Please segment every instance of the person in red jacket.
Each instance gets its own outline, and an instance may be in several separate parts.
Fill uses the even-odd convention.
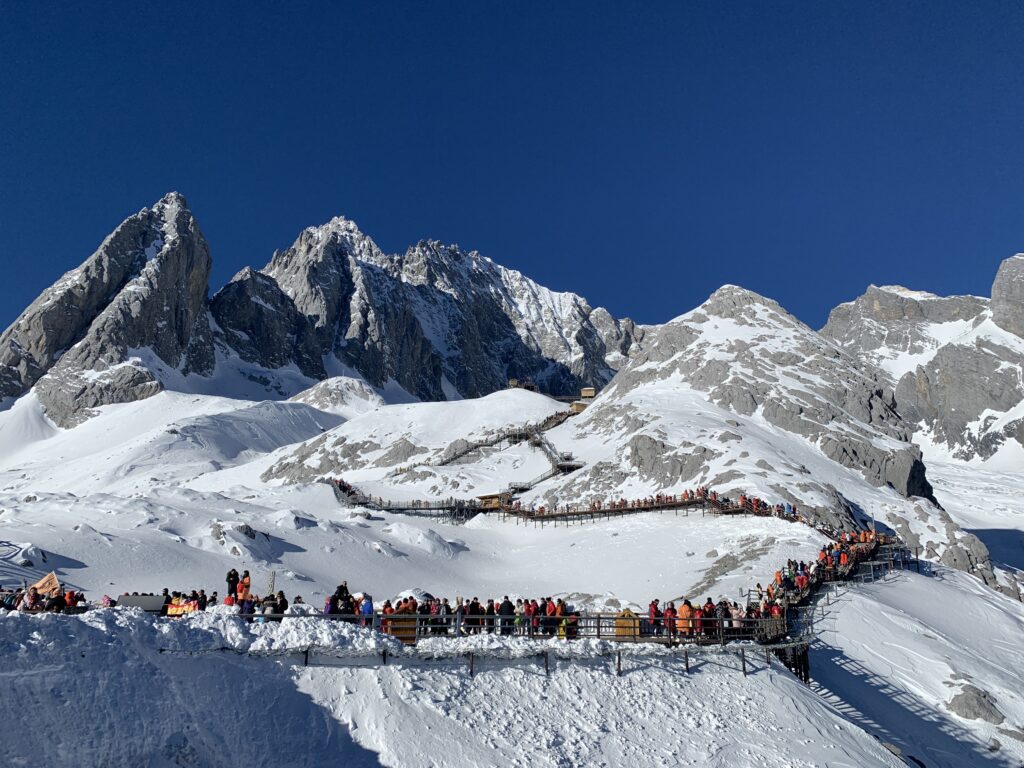
[[[545,634],[549,635],[553,635],[556,630],[557,621],[556,617],[557,607],[555,603],[551,597],[548,597],[546,602],[545,611]]]
[[[662,612],[659,605],[659,601],[656,599],[650,603],[648,612],[649,618],[650,630],[653,635],[661,635],[661,624]]]
[[[671,639],[674,639],[676,635],[676,621],[677,613],[673,602],[669,602],[666,606],[663,614],[666,632],[667,636]]]

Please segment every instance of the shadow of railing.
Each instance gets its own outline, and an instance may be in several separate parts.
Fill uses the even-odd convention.
[[[965,766],[1017,766],[1019,762],[993,751],[974,734],[961,726],[935,706],[930,705],[849,657],[841,650],[822,642],[811,645],[812,687],[846,717],[882,741],[897,746],[904,757],[932,768],[938,767],[961,768]]]

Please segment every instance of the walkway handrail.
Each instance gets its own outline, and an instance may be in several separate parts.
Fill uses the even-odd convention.
[[[771,643],[785,637],[787,630],[786,617],[744,618],[715,617],[683,618],[652,618],[631,612],[576,612],[563,616],[546,616],[463,614],[436,615],[415,613],[385,613],[376,609],[373,614],[275,613],[237,613],[237,617],[254,623],[277,622],[295,619],[309,619],[350,623],[391,635],[411,645],[428,637],[460,637],[476,635],[491,635],[539,640],[560,639],[600,639],[619,642],[677,645],[724,645],[731,642]]]

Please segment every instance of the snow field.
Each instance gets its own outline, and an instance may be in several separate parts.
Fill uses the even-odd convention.
[[[854,720],[883,741],[891,742],[929,766],[1020,765],[1024,760],[1024,606],[991,590],[965,573],[937,567],[930,578],[906,571],[894,581],[852,587],[841,599],[833,614],[823,622],[827,630],[812,651],[811,671],[815,686]],[[992,698],[994,710],[986,721],[979,712],[965,718],[950,709],[951,700],[972,687]]]
[[[581,644],[580,657],[571,662],[552,660],[549,678],[538,665],[483,659],[480,672],[471,678],[463,662],[421,664],[410,658],[380,669],[294,666],[284,661],[213,651],[222,647],[263,651],[297,650],[325,642],[347,652],[378,653],[395,641],[354,626],[295,617],[279,624],[249,625],[218,610],[173,621],[155,618],[134,610],[107,609],[80,616],[30,616],[0,612],[0,647],[13,663],[4,674],[7,694],[0,701],[0,715],[8,721],[41,724],[0,745],[6,766],[81,766],[261,765],[272,748],[275,766],[370,765],[376,760],[392,766],[483,765],[695,765],[732,766],[899,765],[881,747],[782,670],[751,659],[748,678],[729,654],[700,657],[687,675],[680,661],[652,649],[626,647],[622,678],[615,676],[610,659],[587,659],[606,649]],[[576,643],[535,643],[534,653],[560,645],[568,649]],[[199,653],[159,653],[160,647]],[[68,730],[63,720],[71,717],[79,728]],[[504,638],[499,645],[513,646],[522,640]]]

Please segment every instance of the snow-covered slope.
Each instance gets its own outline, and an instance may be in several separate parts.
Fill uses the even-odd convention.
[[[955,768],[968,765],[1020,765],[1024,760],[1024,643],[1024,606],[995,593],[962,574],[940,568],[930,577],[906,572],[893,581],[851,588],[822,621],[826,629],[812,655],[815,686],[845,713],[880,740],[898,746],[904,755],[916,757],[915,765]]]
[[[282,453],[262,476],[264,480],[286,480],[290,482],[306,482],[327,477],[356,478],[355,471],[373,468],[387,472],[403,467],[438,463],[458,453],[469,443],[497,438],[510,428],[540,424],[557,412],[565,410],[565,406],[543,395],[520,389],[508,389],[481,398],[447,402],[398,405],[357,416],[330,432]]]
[[[303,649],[328,643],[339,654],[370,654],[388,645],[360,628],[293,618],[276,625],[250,625],[215,612],[167,623],[133,612],[102,610],[83,617],[0,615],[0,647],[19,669],[5,678],[0,714],[9,723],[31,723],[20,736],[0,742],[4,765],[73,768],[84,765],[225,768],[238,765],[313,766],[607,765],[664,766],[686,764],[779,767],[834,765],[900,766],[899,760],[775,664],[770,670],[750,659],[750,676],[742,677],[736,657],[718,657],[686,674],[679,656],[650,655],[647,649],[624,649],[624,676],[615,676],[610,659],[580,653],[576,661],[553,662],[549,678],[531,663],[479,660],[482,669],[471,679],[463,664],[394,659],[384,668],[297,667]],[[292,659],[217,653],[217,649],[292,651]],[[67,728],[69,717],[86,717],[88,728]],[[671,739],[666,737],[665,723],[674,723]]]
[[[932,496],[918,450],[908,442],[910,430],[893,408],[891,397],[875,371],[820,337],[769,299],[730,285],[714,293],[702,306],[663,326],[649,337],[646,349],[629,362],[577,423],[576,438],[616,434],[615,443],[623,452],[618,466],[601,469],[604,479],[642,477],[668,484],[673,478],[721,483],[747,476],[748,472],[723,471],[746,453],[768,465],[779,460],[765,443],[755,455],[743,443],[746,432],[787,434],[831,461],[858,472],[874,486],[890,486],[904,496]],[[802,477],[797,455],[790,454],[787,472],[793,479],[774,488],[772,494],[821,506],[821,485]],[[711,461],[724,456],[723,470],[712,472]],[[659,437],[671,424],[681,418],[680,428]],[[696,429],[693,420],[704,418],[708,423]],[[672,392],[678,393],[682,407],[673,402]]]
[[[69,490],[77,493],[102,492],[127,493],[188,480],[204,473],[238,465],[323,432],[343,422],[342,417],[297,402],[252,402],[164,392],[146,400],[104,407],[104,418],[94,418],[72,430],[62,430],[49,423],[33,396],[21,399],[11,410],[0,414],[0,487],[9,491],[24,489]]]

